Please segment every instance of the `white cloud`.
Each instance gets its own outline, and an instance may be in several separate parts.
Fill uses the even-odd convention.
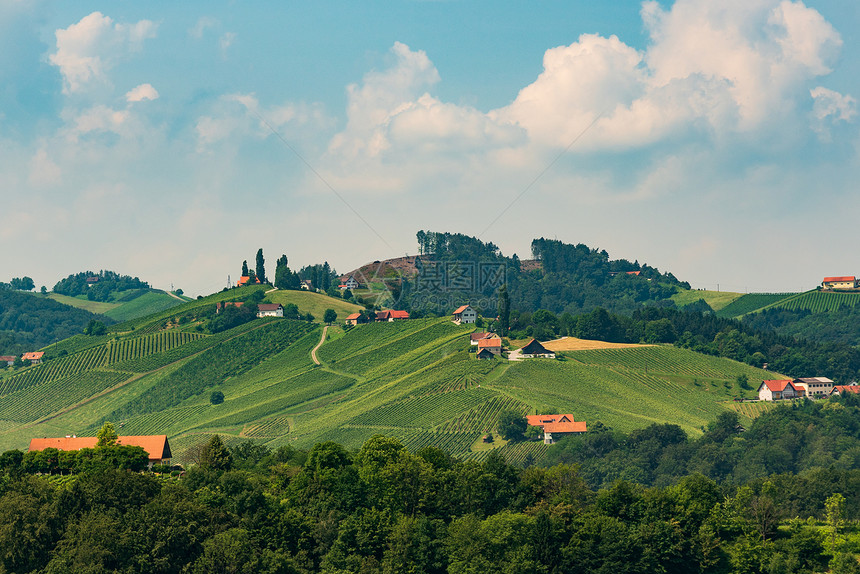
[[[28,183],[34,187],[43,187],[55,185],[61,182],[62,170],[49,156],[47,151],[43,148],[40,148],[30,161]]]
[[[190,36],[196,39],[201,39],[206,29],[214,27],[218,24],[217,20],[208,16],[204,16],[199,18],[195,25],[196,26],[191,27],[188,32]]]
[[[130,114],[127,110],[115,110],[107,106],[102,105],[98,105],[90,108],[75,117],[73,121],[72,136],[75,138],[80,135],[92,132],[113,132],[119,134],[123,126],[129,118]]]
[[[856,99],[848,95],[843,95],[838,92],[820,86],[811,90],[810,93],[814,100],[813,109],[813,115],[815,119],[820,120],[831,118],[834,123],[838,121],[851,121],[856,115]]]
[[[83,91],[92,82],[107,82],[106,73],[120,59],[130,52],[140,50],[142,42],[146,39],[155,37],[157,25],[149,20],[142,20],[133,24],[114,23],[112,19],[99,12],[93,12],[68,28],[55,30],[57,51],[49,55],[49,61],[59,68],[64,80],[64,93],[69,94]]]
[[[234,42],[236,38],[236,34],[232,32],[225,32],[219,39],[219,45],[222,53],[225,57],[227,50],[231,47]]]
[[[145,100],[154,100],[159,98],[159,93],[151,84],[147,83],[139,85],[126,93],[126,101],[131,103],[134,102],[139,102]]]
[[[230,141],[235,148],[248,138],[259,140],[273,135],[270,127],[276,130],[281,137],[306,139],[312,134],[329,128],[334,121],[325,114],[321,105],[288,102],[284,104],[266,107],[262,106],[254,94],[228,94],[218,99],[207,113],[198,117],[195,127],[198,152],[203,152],[220,142]],[[289,128],[288,132],[283,132],[282,128]]]

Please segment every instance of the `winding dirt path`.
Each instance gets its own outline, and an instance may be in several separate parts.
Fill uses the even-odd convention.
[[[313,361],[316,365],[321,365],[321,363],[317,357],[317,350],[321,347],[325,340],[328,326],[324,326],[321,338],[318,344],[312,349],[311,353],[311,357]]]

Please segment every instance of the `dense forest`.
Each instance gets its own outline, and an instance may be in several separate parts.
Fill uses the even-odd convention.
[[[0,289],[0,355],[19,355],[25,352],[34,351],[58,340],[80,334],[94,318],[106,324],[113,323],[112,319],[59,303],[50,299],[23,292]]]
[[[680,281],[670,273],[662,273],[656,268],[625,260],[610,260],[607,251],[594,249],[582,244],[574,245],[542,238],[532,241],[532,255],[540,265],[525,270],[517,256],[505,257],[497,246],[466,235],[419,231],[419,275],[408,285],[406,303],[415,309],[436,312],[450,312],[449,306],[461,302],[481,302],[476,306],[495,311],[495,292],[502,283],[507,284],[512,307],[528,313],[543,309],[556,313],[582,313],[600,307],[616,312],[629,313],[646,303],[674,306],[670,298],[678,288],[689,288],[689,284]]]
[[[818,341],[855,345],[860,344],[860,308],[843,306],[836,309],[814,313],[805,309],[798,309],[792,310],[780,308],[766,309],[760,312],[745,315],[741,320],[745,325],[758,330],[772,330],[781,334],[805,338],[813,338]]]
[[[103,302],[117,300],[115,293],[119,292],[144,289],[149,289],[149,284],[137,278],[119,274],[113,271],[103,270],[98,273],[86,271],[71,275],[57,282],[53,288],[53,292],[73,297],[83,295],[89,300]],[[89,284],[86,279],[98,277],[97,281]]]
[[[657,425],[625,435],[603,428],[579,437],[569,437],[550,449],[554,465],[514,467],[493,453],[482,462],[455,460],[435,447],[409,453],[397,440],[375,435],[355,453],[329,441],[304,452],[285,445],[275,451],[249,441],[226,447],[216,435],[192,449],[196,464],[181,476],[121,470],[135,457],[95,451],[64,458],[87,461],[83,466],[60,465],[60,453],[10,451],[0,456],[0,570],[8,572],[285,573],[612,573],[768,573],[859,573],[860,540],[855,521],[860,515],[860,407],[853,397],[793,407],[779,407],[761,416],[745,433],[729,415],[712,424],[701,438],[692,441],[672,425]]]

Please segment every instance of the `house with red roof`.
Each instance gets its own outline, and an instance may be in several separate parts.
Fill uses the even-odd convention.
[[[243,302],[237,302],[228,301],[224,302],[216,302],[216,313],[220,313],[222,310],[228,306],[241,307],[243,306]]]
[[[457,324],[468,324],[475,323],[477,316],[476,311],[467,304],[459,307],[453,312],[453,321]]]
[[[118,436],[117,445],[130,446],[140,446],[147,454],[150,464],[157,464],[172,457],[167,435],[143,435],[139,436]],[[61,451],[78,451],[85,448],[95,448],[98,441],[97,437],[86,437],[69,436],[60,438],[35,438],[30,440],[29,451],[42,451],[50,447]]]
[[[376,322],[392,322],[398,320],[404,320],[409,319],[409,313],[405,311],[399,310],[384,310],[376,313]]]
[[[497,336],[496,334],[489,332],[475,332],[470,334],[470,346],[477,346],[480,340],[492,338],[496,338]]]
[[[11,366],[15,363],[16,356],[0,356],[0,366],[4,361],[6,364],[6,366]]]
[[[758,390],[759,400],[766,401],[770,401],[796,398],[802,395],[800,390],[793,384],[792,380],[764,380],[761,384]]]
[[[830,394],[832,396],[834,395],[839,396],[843,394],[853,393],[854,394],[860,394],[860,386],[856,383],[848,385],[834,385]]]
[[[260,280],[259,279],[255,277],[253,282],[251,281],[251,277],[249,276],[241,276],[239,280],[237,282],[237,286],[241,286],[253,284],[260,284]]]
[[[496,336],[485,338],[478,341],[478,358],[489,358],[486,354],[482,357],[481,353],[485,351],[490,353],[494,356],[501,356],[502,352],[502,339]]]
[[[22,355],[22,360],[28,361],[32,364],[38,364],[42,362],[43,357],[45,353],[40,351],[36,352],[27,352]]]
[[[573,414],[559,414],[555,415],[530,415],[526,417],[529,425],[542,428],[544,432],[544,444],[552,444],[561,438],[568,435],[581,434],[587,432],[587,426],[585,421],[575,421]]]
[[[354,326],[358,324],[361,320],[361,313],[352,313],[345,318],[345,324]]]
[[[837,276],[835,277],[825,277],[822,282],[822,289],[856,289],[858,286],[858,282],[855,276]]]

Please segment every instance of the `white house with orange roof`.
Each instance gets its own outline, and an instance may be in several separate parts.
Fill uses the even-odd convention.
[[[573,414],[558,414],[556,415],[530,415],[526,417],[529,425],[542,428],[544,432],[544,443],[549,445],[554,443],[562,437],[574,434],[582,434],[587,432],[587,426],[585,421],[575,421]]]
[[[475,323],[477,316],[476,311],[467,304],[459,307],[453,312],[453,321],[458,324],[468,324]]]
[[[789,399],[795,398],[802,395],[800,390],[794,386],[792,380],[764,380],[761,384],[758,390],[759,400],[766,401]]]

